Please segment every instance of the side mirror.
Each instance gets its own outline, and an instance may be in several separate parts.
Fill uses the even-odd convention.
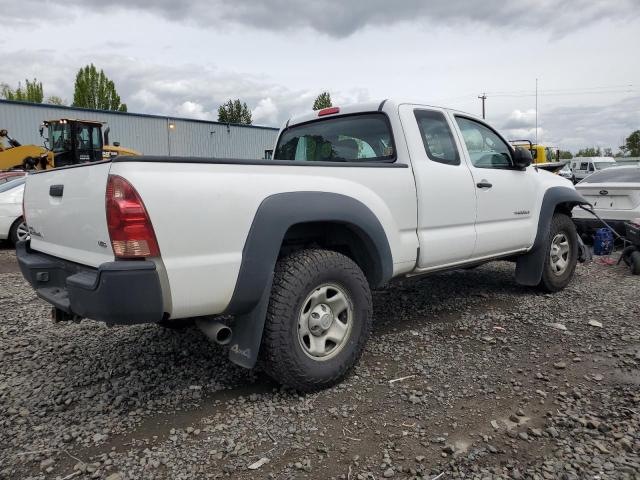
[[[532,164],[533,159],[531,154],[529,150],[521,147],[516,147],[514,151],[513,158],[514,167],[519,170],[523,170]]]

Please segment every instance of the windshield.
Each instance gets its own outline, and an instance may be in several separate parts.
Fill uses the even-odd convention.
[[[2,193],[17,187],[24,184],[26,180],[24,177],[22,177],[17,179],[13,179],[1,185],[0,186],[0,193]]]
[[[48,128],[49,130],[49,139],[51,150],[56,153],[70,150],[71,147],[70,142],[71,138],[70,131],[70,125],[67,123],[54,122],[49,124]]]
[[[313,161],[332,161],[336,162],[357,161],[378,161],[389,162],[395,160],[395,150],[390,127],[387,117],[381,113],[373,113],[338,117],[310,122],[289,128],[284,131],[278,141],[274,158],[278,160]]]
[[[640,183],[640,168],[630,167],[622,167],[618,168],[612,168],[605,171],[598,172],[590,175],[579,183]]]
[[[595,166],[597,170],[601,170],[615,166],[616,166],[616,163],[614,162],[594,162]]]

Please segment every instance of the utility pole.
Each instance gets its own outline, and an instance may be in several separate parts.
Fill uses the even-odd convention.
[[[535,121],[535,142],[537,146],[538,144],[538,78],[536,78],[536,82],[535,101],[535,116],[536,114]]]
[[[480,98],[482,102],[482,118],[485,119],[485,102],[487,98],[486,93],[481,94],[483,95],[478,96],[479,100]]]

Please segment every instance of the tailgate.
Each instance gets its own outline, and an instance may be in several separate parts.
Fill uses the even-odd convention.
[[[105,209],[105,194],[109,171],[111,166],[111,162],[100,162],[65,168],[48,170],[28,176],[24,197],[24,205],[27,222],[31,235],[31,249],[85,265],[96,267],[105,262],[113,261],[114,257],[107,228]]]
[[[592,204],[595,208],[605,210],[630,210],[636,208],[640,203],[640,190],[631,188],[625,186],[611,185],[605,185],[581,186],[578,190],[588,202]]]

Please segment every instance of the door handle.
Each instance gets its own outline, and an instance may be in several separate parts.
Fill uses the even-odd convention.
[[[64,185],[57,184],[59,185],[51,185],[49,191],[49,195],[53,197],[63,197]]]
[[[478,184],[477,182],[477,187],[482,189],[483,188],[491,188],[492,186],[493,185],[486,180],[481,180]]]

